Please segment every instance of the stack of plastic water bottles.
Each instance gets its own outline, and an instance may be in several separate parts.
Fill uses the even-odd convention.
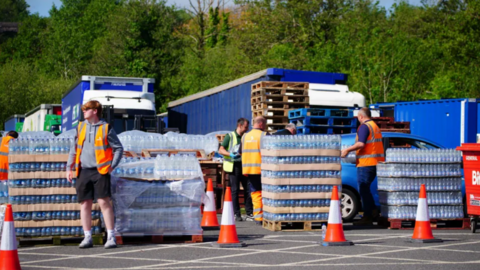
[[[52,137],[45,136],[21,137],[15,140],[11,140],[9,144],[9,178],[8,182],[9,196],[9,203],[13,204],[14,218],[16,222],[16,234],[20,237],[59,236],[83,235],[80,219],[80,208],[74,187],[76,179],[71,183],[65,178],[66,164],[70,148],[73,144],[73,138],[58,138]],[[92,212],[93,224],[93,232],[96,234],[100,233],[100,213],[97,204]],[[4,183],[0,182],[2,188]]]
[[[386,153],[386,163],[381,163],[377,165],[379,198],[381,205],[382,216],[399,219],[415,219],[420,187],[424,183],[427,190],[427,201],[429,205],[430,218],[444,219],[463,218],[463,212],[461,186],[461,179],[462,175],[461,166],[462,159],[461,152],[451,149],[417,149],[399,148],[397,149],[388,149]]]
[[[193,156],[158,156],[154,159],[137,159],[133,158],[123,159],[119,167],[127,172],[126,178],[122,178],[115,172],[112,178],[112,197],[114,204],[116,223],[115,221],[116,231],[122,235],[202,235],[200,207],[205,193],[205,185],[198,160]],[[146,174],[141,175],[144,166],[150,171]]]
[[[0,204],[3,204],[8,202],[8,182],[6,181],[0,181]]]
[[[218,150],[219,142],[215,136],[196,135],[192,135],[173,133],[168,133],[165,135],[148,133],[140,131],[127,131],[122,133],[118,136],[123,146],[125,151],[133,151],[139,154],[144,149],[183,149],[204,150],[207,155]]]
[[[264,219],[271,221],[327,221],[331,194],[334,185],[341,186],[341,179],[340,152],[341,138],[337,135],[305,135],[301,136],[267,136],[262,138],[262,183],[264,210]]]

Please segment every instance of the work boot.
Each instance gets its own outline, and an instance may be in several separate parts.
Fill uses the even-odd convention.
[[[240,222],[244,221],[243,220],[243,218],[239,215],[235,214],[235,221]]]
[[[93,242],[91,237],[85,237],[83,241],[80,243],[79,248],[83,249],[86,248],[92,248],[93,246]]]
[[[365,217],[365,216],[359,221],[353,222],[353,225],[356,226],[372,226],[373,224],[373,218],[371,217]]]
[[[245,220],[248,221],[255,221],[253,215],[251,214],[247,215],[246,214]]]
[[[116,248],[117,246],[115,237],[110,237],[107,241],[104,246],[106,250],[107,249]]]

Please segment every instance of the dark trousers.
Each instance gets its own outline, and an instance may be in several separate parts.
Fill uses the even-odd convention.
[[[376,208],[373,196],[371,192],[371,183],[375,180],[376,174],[376,166],[367,166],[365,167],[357,167],[357,179],[359,188],[360,196],[362,201],[364,213],[364,217],[372,217],[372,211]]]
[[[239,216],[241,215],[238,195],[240,190],[240,182],[242,185],[244,190],[244,194],[245,210],[247,215],[252,215],[253,213],[252,199],[251,199],[249,187],[247,177],[242,174],[242,166],[241,162],[234,162],[233,171],[232,173],[229,173],[229,179],[231,188],[232,196],[232,202],[233,206],[234,214]]]

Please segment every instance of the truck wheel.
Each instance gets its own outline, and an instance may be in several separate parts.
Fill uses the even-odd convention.
[[[359,205],[359,200],[356,194],[350,190],[348,189],[342,188],[341,207],[342,214],[342,218],[344,222],[348,222],[352,221],[357,214],[358,213]]]
[[[471,232],[474,233],[476,232],[476,229],[477,223],[476,219],[472,219],[471,222]]]

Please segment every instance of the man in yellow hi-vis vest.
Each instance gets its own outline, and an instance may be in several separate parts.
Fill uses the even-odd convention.
[[[342,157],[346,157],[350,151],[356,151],[357,179],[359,187],[360,195],[363,205],[364,215],[360,221],[354,223],[354,225],[373,225],[373,220],[378,214],[371,191],[371,185],[376,177],[376,164],[385,160],[384,155],[384,150],[381,131],[374,121],[371,120],[371,111],[367,108],[362,108],[358,113],[358,119],[361,124],[357,131],[356,141],[354,145],[346,149],[342,150]]]
[[[248,181],[242,172],[242,161],[239,149],[242,135],[249,129],[249,121],[243,117],[237,120],[237,129],[225,135],[225,137],[219,149],[219,153],[224,156],[223,170],[228,173],[232,196],[232,201],[235,218],[236,221],[244,221],[241,215],[238,194],[239,196],[240,183],[242,184],[244,191],[244,198],[246,215],[245,220],[250,221],[254,221],[253,216],[253,211],[252,202],[248,185]]]
[[[266,127],[266,119],[261,116],[254,118],[253,129],[242,137],[242,168],[243,174],[247,176],[253,205],[253,213],[255,221],[258,225],[261,225],[263,220],[262,186],[261,181],[261,137],[267,134],[264,131]]]
[[[112,248],[116,247],[116,242],[114,232],[114,216],[113,209],[110,198],[111,196],[111,190],[110,175],[113,169],[120,163],[123,153],[123,148],[113,128],[107,123],[99,118],[102,112],[102,106],[98,101],[92,100],[81,106],[86,121],[78,123],[75,145],[72,145],[67,164],[67,170],[66,177],[71,183],[73,177],[77,178],[76,185],[76,189],[78,200],[81,205],[81,222],[84,230],[85,238],[80,244],[79,248],[89,248],[93,246],[91,234],[91,215],[93,200],[97,200],[102,212],[107,230],[107,241],[104,248]],[[72,170],[75,165],[75,176]]]

